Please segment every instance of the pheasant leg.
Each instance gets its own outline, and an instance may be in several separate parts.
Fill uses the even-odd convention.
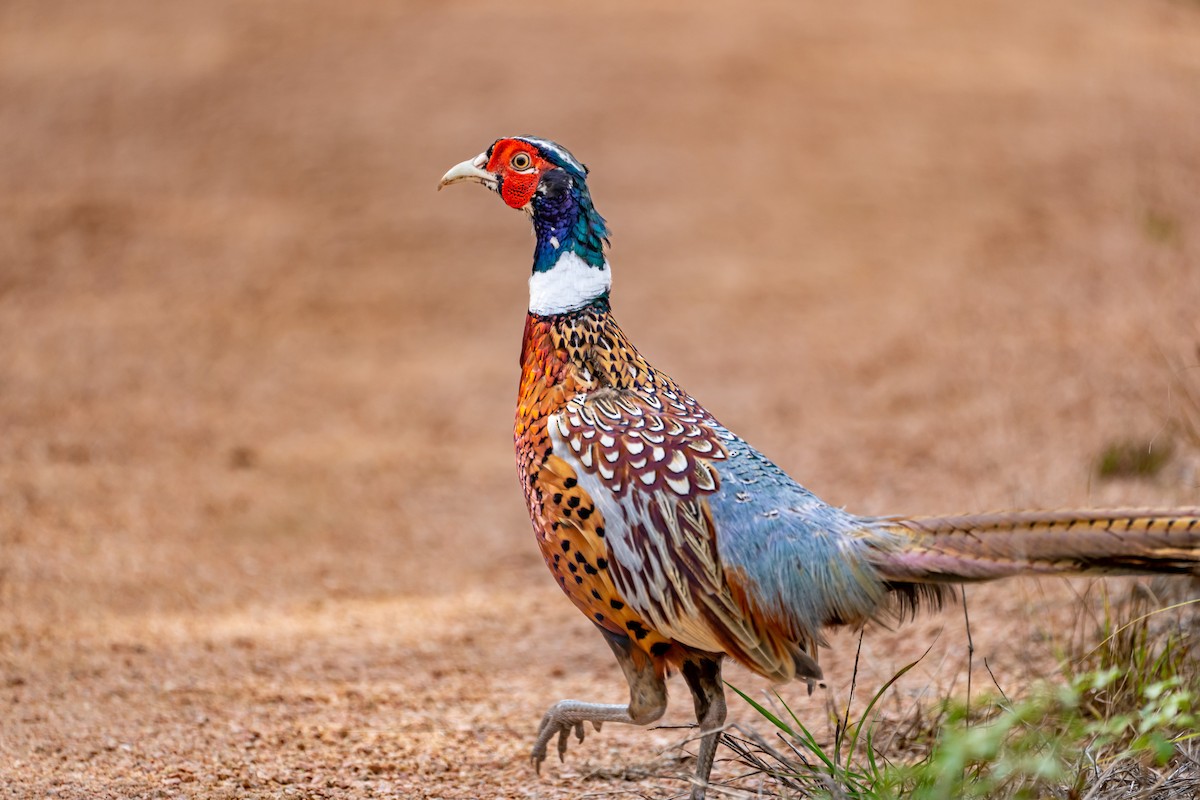
[[[704,800],[715,755],[719,731],[723,727],[726,717],[726,705],[721,678],[721,662],[719,657],[698,657],[684,663],[682,671],[686,681],[692,692],[697,719],[702,735],[697,760],[694,785],[691,794],[691,800]]]
[[[630,700],[629,705],[590,703],[573,700],[562,700],[550,707],[542,719],[530,758],[537,772],[545,759],[549,742],[557,735],[557,751],[561,761],[565,755],[572,731],[580,743],[584,739],[585,723],[590,723],[597,732],[604,722],[618,722],[627,724],[646,725],[660,718],[665,711],[667,703],[666,685],[662,676],[645,654],[636,649],[628,637],[613,633],[597,626],[610,646],[625,675],[630,688]]]

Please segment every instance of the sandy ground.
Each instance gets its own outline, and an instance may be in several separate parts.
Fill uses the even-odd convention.
[[[1093,476],[1097,453],[1114,440],[1169,442],[1200,337],[1200,6],[1193,0],[848,4],[541,5],[300,0],[294,3],[6,0],[0,17],[0,797],[90,798],[671,796],[685,785],[638,771],[670,772],[683,731],[607,728],[534,777],[525,758],[540,713],[560,697],[621,701],[624,684],[603,643],[554,586],[537,556],[512,468],[510,428],[531,241],[525,221],[482,191],[433,192],[438,176],[500,135],[527,132],[562,140],[593,167],[592,190],[614,229],[617,316],[642,349],[722,418],[826,499],[864,513],[926,513],[1019,506],[1200,504],[1194,452],[1185,445],[1155,480],[1102,482]],[[1088,583],[1044,580],[970,590],[978,687],[984,658],[1011,687],[1050,668]],[[966,683],[962,612],[952,609],[897,632],[868,630],[860,678],[867,688],[934,644],[889,704]],[[783,694],[819,727],[828,697],[844,698],[856,640],[842,633],[824,656],[830,687],[809,698],[795,685]],[[689,721],[686,689],[673,681],[672,726]],[[761,693],[764,683],[733,669],[732,682]]]

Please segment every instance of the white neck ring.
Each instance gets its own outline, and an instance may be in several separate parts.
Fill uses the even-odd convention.
[[[590,265],[571,249],[561,254],[557,261],[549,270],[533,273],[529,280],[530,295],[529,312],[543,316],[566,313],[580,309],[608,293],[611,287],[611,273],[607,260],[600,268]]]

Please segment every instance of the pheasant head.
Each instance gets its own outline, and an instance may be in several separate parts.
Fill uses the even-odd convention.
[[[547,140],[531,137],[513,137],[496,140],[485,152],[450,169],[441,179],[439,188],[461,182],[477,182],[498,193],[508,206],[528,212],[537,238],[530,281],[530,312],[541,316],[568,313],[598,302],[607,303],[611,282],[611,274],[604,252],[609,233],[605,221],[595,210],[586,181],[588,169],[562,146]]]

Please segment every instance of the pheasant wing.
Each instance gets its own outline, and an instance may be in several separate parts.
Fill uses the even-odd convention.
[[[694,650],[727,653],[763,674],[780,680],[821,675],[810,654],[818,643],[811,626],[799,623],[803,605],[783,609],[777,601],[786,599],[768,579],[768,595],[764,595],[753,548],[737,541],[743,535],[761,539],[759,530],[744,530],[743,516],[758,513],[758,508],[739,509],[737,500],[723,483],[724,476],[740,485],[748,479],[739,470],[728,470],[730,455],[755,451],[697,407],[655,406],[642,394],[605,390],[573,400],[551,418],[548,428],[555,453],[571,466],[603,518],[611,580],[626,602],[660,635]],[[767,527],[780,527],[787,522],[766,517]],[[723,549],[740,558],[731,561],[722,558]]]

